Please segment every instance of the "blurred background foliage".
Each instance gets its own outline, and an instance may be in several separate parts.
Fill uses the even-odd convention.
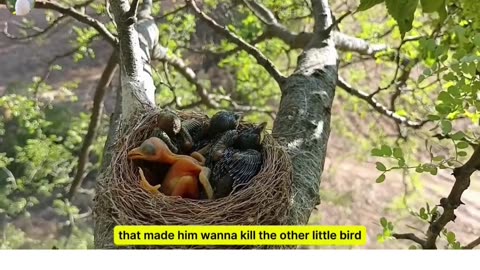
[[[76,100],[74,92],[75,84],[64,85],[63,96],[51,101],[45,100],[42,95],[54,90],[39,79],[35,78],[33,83],[20,87],[13,87],[6,90],[6,94],[0,98],[0,184],[0,213],[3,236],[1,243],[1,248],[50,248],[54,246],[65,248],[84,248],[91,247],[93,242],[91,215],[91,198],[74,204],[64,200],[65,189],[70,185],[77,160],[79,149],[86,131],[89,119],[88,113],[72,110],[71,106]],[[39,217],[46,220],[57,220],[51,231],[61,231],[63,236],[47,242],[39,241],[29,238],[28,234],[47,233],[34,227],[40,225],[28,221],[34,221]],[[86,174],[92,181],[98,169],[105,135],[102,134],[95,143],[91,156],[91,163]],[[16,222],[20,224],[20,228],[16,226]]]
[[[406,176],[406,189],[392,195],[398,203],[389,207],[399,209],[418,220],[415,227],[422,231],[436,210],[434,201],[427,205],[421,195],[423,175],[447,174],[471,155],[471,143],[478,143],[480,111],[479,90],[480,52],[480,1],[443,1],[441,6],[429,7],[427,1],[403,1],[413,3],[414,21],[403,39],[394,13],[383,1],[329,0],[337,18],[349,11],[355,11],[361,2],[376,2],[381,3],[363,11],[346,16],[338,26],[343,33],[364,39],[373,44],[386,44],[390,48],[371,57],[351,52],[340,52],[340,75],[357,88],[369,94],[397,115],[419,122],[429,120],[422,128],[408,128],[375,111],[366,101],[338,89],[332,116],[332,135],[344,148],[335,149],[334,156],[354,156],[359,163],[373,163],[377,170],[371,180],[379,185],[389,181],[389,175],[396,173]],[[90,153],[82,187],[72,201],[66,200],[65,195],[76,171],[79,152],[89,123],[90,109],[78,105],[85,89],[78,88],[79,81],[71,81],[66,75],[61,85],[49,85],[49,74],[62,74],[68,71],[55,58],[48,63],[49,68],[30,82],[24,81],[8,85],[0,97],[0,233],[0,248],[91,248],[93,242],[92,199],[108,127],[109,110],[105,115]],[[154,76],[157,87],[157,103],[162,107],[203,111],[212,114],[219,109],[244,110],[246,120],[255,122],[268,121],[270,127],[280,100],[280,88],[255,59],[215,33],[186,10],[183,1],[154,1],[154,16],[160,28],[160,43],[168,49],[168,53],[181,58],[195,71],[200,82],[220,107],[216,108],[204,104],[197,93],[197,88],[170,65],[155,63]],[[202,9],[239,36],[256,46],[286,74],[293,73],[300,51],[276,38],[266,38],[265,26],[250,10],[238,1],[204,0]],[[106,55],[105,45],[94,29],[59,17],[58,13],[47,11],[42,25],[60,20],[70,30],[63,32],[70,42],[64,45],[70,52],[61,57],[70,59],[66,66],[80,65]],[[289,30],[296,33],[312,31],[313,20],[309,1],[298,0],[262,1]],[[80,5],[89,15],[106,23],[109,29],[114,29],[103,1],[58,0],[63,5]],[[396,221],[382,217],[377,221],[380,241],[389,240],[396,229]],[[39,31],[36,21],[28,16],[20,19],[16,29],[18,36],[26,36]],[[445,230],[444,234],[445,246],[449,248],[461,247],[453,232]],[[325,190],[322,199],[344,205],[344,195],[333,194]],[[43,43],[48,37],[42,35],[30,42]],[[104,103],[112,104],[115,96],[111,93]]]

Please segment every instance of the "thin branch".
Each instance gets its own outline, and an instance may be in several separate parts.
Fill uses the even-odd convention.
[[[114,19],[113,15],[110,10],[110,0],[104,0],[106,13],[111,22],[116,26],[114,27],[117,27]]]
[[[81,49],[80,47],[76,47],[62,54],[57,55],[47,62],[47,68],[43,75],[41,76],[39,81],[36,82],[34,90],[34,95],[36,96],[40,86],[43,83],[48,79],[52,71],[52,67],[58,60],[71,56],[76,53]],[[93,36],[92,39],[94,38]]]
[[[342,51],[347,51],[356,52],[363,55],[368,55],[372,57],[376,55],[377,53],[388,50],[388,46],[381,44],[372,44],[365,40],[359,38],[353,37],[343,33],[336,31],[332,31],[332,37],[335,44],[336,48]]]
[[[48,33],[57,26],[68,17],[64,15],[62,15],[58,17],[44,29],[36,29],[36,33],[30,35],[18,37],[8,32],[8,24],[6,21],[3,32],[6,37],[13,40],[22,41],[28,41],[32,39],[37,38],[43,35]]]
[[[103,110],[103,101],[106,90],[110,84],[116,70],[118,61],[118,54],[117,50],[114,50],[105,68],[97,85],[93,101],[93,107],[90,119],[90,121],[87,133],[83,142],[79,157],[77,169],[76,173],[69,190],[67,194],[67,199],[71,201],[81,184],[84,178],[84,172],[87,164],[91,146],[94,141],[96,134],[101,122],[101,118]]]
[[[472,147],[475,149],[479,144],[475,142],[470,139],[463,137],[465,138],[463,138],[459,140],[467,143]],[[440,140],[447,139],[452,139],[450,135],[448,134],[436,134],[431,137],[434,137]]]
[[[285,26],[278,21],[270,10],[259,2],[251,0],[243,0],[243,2],[266,26],[266,32],[271,36],[277,37],[293,48],[298,49],[303,49],[313,37],[313,33],[305,33],[307,32],[296,33],[292,32]],[[365,40],[350,36],[337,31],[332,31],[331,35],[337,49],[344,51],[352,51],[360,54],[373,56],[377,53],[388,49],[387,45],[379,44],[371,44]],[[348,12],[343,15],[348,15]],[[340,23],[338,20],[336,24]]]
[[[392,236],[397,239],[410,240],[418,244],[423,248],[425,247],[425,240],[423,240],[416,236],[415,234],[411,233],[405,233],[403,234],[393,234]]]
[[[354,88],[346,82],[343,78],[339,77],[337,81],[337,86],[343,89],[350,94],[359,98],[367,102],[374,109],[381,114],[393,120],[397,123],[405,125],[405,126],[418,129],[428,122],[428,120],[424,120],[419,122],[410,120],[405,117],[399,115],[393,111],[390,110],[368,94],[364,92]]]
[[[104,24],[90,16],[75,9],[75,7],[65,7],[58,3],[51,1],[37,0],[34,7],[40,9],[44,9],[53,10],[58,12],[64,15],[72,17],[78,21],[88,25],[92,27],[100,33],[110,44],[115,46],[117,43],[117,39],[109,31]],[[6,5],[6,0],[0,0],[0,5]]]
[[[190,83],[195,86],[197,93],[200,98],[200,102],[210,108],[218,109],[222,109],[224,108],[219,102],[221,99],[230,103],[234,110],[239,111],[253,111],[270,114],[274,112],[268,109],[260,108],[253,106],[240,105],[235,101],[228,96],[223,95],[219,95],[208,93],[208,90],[204,86],[198,79],[194,71],[188,66],[185,63],[182,59],[174,56],[164,55],[164,57],[153,59],[169,64],[178,72]],[[185,109],[197,106],[200,104],[198,102],[194,102],[194,103],[182,106],[180,106],[180,109]]]
[[[284,82],[285,78],[278,70],[272,62],[259,50],[255,47],[245,41],[240,37],[233,33],[223,26],[222,26],[202,11],[199,8],[194,0],[186,0],[187,4],[193,9],[198,17],[204,21],[214,30],[226,38],[233,43],[240,47],[254,57],[257,61],[280,85]]]
[[[167,17],[171,15],[173,15],[187,8],[189,6],[185,5],[182,5],[182,6],[171,11],[165,13],[159,16],[154,17],[155,20],[157,21]]]
[[[464,191],[468,189],[470,185],[470,177],[475,171],[480,170],[480,147],[477,147],[468,161],[463,165],[454,169],[453,174],[455,178],[455,182],[447,198],[442,198],[440,201],[440,205],[444,210],[441,216],[436,220],[431,223],[427,231],[427,237],[425,245],[425,249],[436,249],[436,241],[440,233],[448,223],[456,219],[455,211],[460,205],[464,204],[461,200]]]
[[[179,46],[179,48],[185,49],[194,53],[199,54],[209,54],[216,59],[215,62],[216,63],[220,61],[217,59],[223,59],[235,54],[236,53],[243,50],[242,49],[242,48],[238,46],[234,48],[227,51],[219,52],[215,52],[205,48],[194,48],[183,46]],[[264,41],[268,39],[269,37],[267,34],[263,33],[250,42],[251,45],[255,45]]]
[[[463,249],[472,249],[480,245],[480,237],[478,237],[478,238],[474,240],[468,244],[463,247]]]

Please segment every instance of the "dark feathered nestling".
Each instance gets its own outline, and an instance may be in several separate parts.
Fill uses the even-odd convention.
[[[262,165],[262,156],[260,152],[256,150],[250,149],[242,151],[232,148],[227,148],[224,153],[224,157],[214,165],[212,175],[210,181],[214,194],[214,198],[221,198],[229,195],[233,191],[237,191],[248,185],[250,181],[259,171]]]
[[[182,153],[191,153],[194,149],[198,149],[198,144],[202,139],[206,137],[208,131],[209,123],[198,119],[189,119],[182,122],[181,130],[174,140],[179,147]]]
[[[250,181],[259,171],[262,165],[261,142],[261,134],[267,123],[260,124],[262,125],[239,132],[235,130],[228,131],[214,144],[210,150],[210,154],[207,160],[207,166],[213,168],[210,180],[214,193],[214,198],[219,198],[227,196],[233,191],[236,191],[248,185]]]
[[[206,134],[203,139],[199,140],[194,149],[199,152],[204,153],[206,147],[213,142],[215,142],[226,132],[231,130],[235,130],[240,122],[241,114],[233,112],[227,111],[221,111],[212,116],[209,122],[208,127]]]
[[[264,122],[258,125],[258,126],[241,131],[239,135],[233,145],[234,148],[241,150],[251,149],[260,150],[261,146],[261,134],[265,128],[267,124],[268,123]]]
[[[233,112],[227,111],[221,111],[217,113],[210,119],[210,124],[208,130],[207,137],[212,138],[218,134],[221,134],[229,130],[231,130],[236,129],[238,125],[241,118],[241,114]]]

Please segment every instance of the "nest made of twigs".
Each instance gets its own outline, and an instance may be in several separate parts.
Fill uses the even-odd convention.
[[[159,110],[141,115],[134,125],[127,130],[116,142],[108,175],[105,180],[106,186],[104,187],[109,194],[113,219],[116,225],[281,225],[286,223],[291,196],[291,166],[290,161],[284,149],[268,134],[264,134],[262,145],[263,164],[261,170],[251,181],[249,186],[226,197],[212,200],[194,200],[162,195],[153,197],[139,186],[139,176],[138,169],[127,157],[127,153],[152,135],[158,124]],[[195,113],[177,113],[182,120],[195,118],[204,121],[209,121],[206,116]],[[239,126],[239,130],[253,125],[243,122]]]

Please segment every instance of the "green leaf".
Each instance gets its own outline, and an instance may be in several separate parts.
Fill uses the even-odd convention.
[[[480,47],[480,33],[479,33],[475,34],[475,35],[473,39],[473,43],[474,43],[476,47]]]
[[[445,4],[444,5],[444,1],[440,0],[421,0],[421,3],[423,12],[428,13],[436,12],[437,11],[442,8]]]
[[[357,10],[360,11],[368,10],[369,9],[376,5],[384,2],[386,0],[361,0],[360,3],[360,4]]]
[[[374,148],[373,150],[372,148],[371,154],[372,156],[376,156],[380,157],[383,156],[383,151],[382,153],[381,149]]]
[[[419,215],[421,219],[426,220],[428,219],[428,214],[426,213],[426,209],[423,207],[422,207],[419,212]]]
[[[376,166],[377,170],[385,172],[387,170],[386,166],[382,163],[380,162],[376,162]]]
[[[382,227],[386,227],[387,225],[387,221],[385,217],[382,217],[380,220],[380,225],[381,223]]]
[[[464,138],[465,136],[465,134],[463,132],[459,131],[451,135],[451,138],[454,140],[460,140]]]
[[[452,244],[456,242],[456,238],[455,233],[454,233],[450,231],[451,232],[448,232],[446,236],[447,240],[450,244]]]
[[[385,145],[382,145],[381,148],[381,150],[384,156],[391,156],[392,154],[392,150],[389,146]]]
[[[441,128],[443,133],[446,134],[450,133],[452,129],[452,123],[450,121],[446,120],[442,120],[441,123]]]
[[[412,25],[414,18],[414,14],[416,9],[418,5],[418,0],[386,0],[387,9],[389,13],[396,21],[399,27],[402,38],[404,37],[406,32],[410,31],[412,29]]]
[[[441,91],[443,92],[440,92],[438,96],[438,100],[443,101],[441,102],[445,103],[449,104],[454,102],[454,98],[447,92],[445,91]]]
[[[442,5],[437,11],[437,12],[439,16],[439,24],[443,23],[447,17],[448,13],[447,9],[447,5],[446,4]],[[443,2],[445,3],[445,1]]]
[[[399,110],[395,113],[398,114],[400,116],[406,117],[407,115],[408,117],[408,113],[404,110],[403,109]]]
[[[418,83],[420,83],[424,81],[427,77],[423,74],[420,74],[418,78]]]
[[[381,174],[376,180],[375,182],[377,183],[381,183],[384,182],[386,177],[385,174]]]
[[[445,115],[451,112],[452,110],[451,106],[449,105],[443,104],[439,104],[435,106],[435,108],[440,114],[444,114]]]
[[[401,148],[394,148],[393,151],[393,156],[398,159],[400,159],[404,157],[404,156],[403,152]]]
[[[390,222],[388,222],[387,227],[390,231],[393,231],[394,227],[392,223]]]
[[[457,148],[462,149],[468,148],[469,146],[469,144],[467,142],[461,141],[456,144]]]

